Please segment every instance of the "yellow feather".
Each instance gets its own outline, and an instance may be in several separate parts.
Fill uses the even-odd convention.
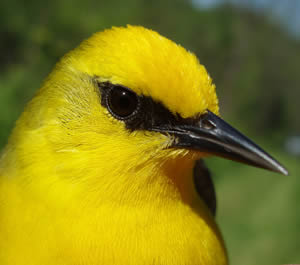
[[[174,265],[227,265],[227,259],[223,241],[213,218],[205,205],[199,198],[195,190],[192,177],[192,170],[195,160],[203,155],[185,150],[164,149],[173,141],[167,136],[156,132],[128,131],[123,122],[113,118],[100,102],[100,96],[94,81],[108,81],[128,87],[138,94],[148,96],[164,104],[171,112],[180,114],[184,118],[203,113],[208,109],[218,115],[218,102],[212,81],[204,67],[193,54],[155,32],[141,27],[128,26],[123,28],[114,28],[96,34],[62,58],[33,99],[28,105],[19,119],[0,160],[0,265],[114,265],[157,264]]]

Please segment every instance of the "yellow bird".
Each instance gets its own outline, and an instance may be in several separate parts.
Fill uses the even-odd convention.
[[[62,58],[19,118],[0,160],[0,265],[202,265],[228,265],[226,252],[222,238],[214,219],[216,205],[213,185],[208,171],[200,159],[210,154],[216,155],[286,174],[286,170],[275,160],[219,117],[218,101],[213,83],[204,66],[200,64],[194,54],[155,32],[138,26],[127,26],[103,31],[94,35]]]

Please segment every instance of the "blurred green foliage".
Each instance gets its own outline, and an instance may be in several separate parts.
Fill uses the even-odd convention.
[[[189,1],[179,0],[128,0],[124,1],[110,0],[93,1],[65,0],[39,1],[3,0],[0,4],[0,126],[0,148],[4,145],[15,121],[28,101],[59,58],[93,33],[108,27],[130,24],[137,24],[154,29],[197,54],[200,60],[207,68],[217,86],[223,116],[252,137],[260,139],[276,153],[293,171],[293,177],[285,178],[227,161],[213,160],[210,164],[214,169],[219,199],[219,222],[223,230],[228,247],[232,264],[274,264],[300,262],[300,250],[295,246],[300,246],[300,216],[298,212],[297,195],[300,191],[297,176],[300,169],[299,158],[286,154],[282,148],[284,140],[290,135],[300,134],[300,125],[298,111],[300,92],[299,86],[300,52],[300,43],[289,35],[281,28],[264,17],[248,10],[239,9],[226,5],[213,9],[202,10],[193,8]]]

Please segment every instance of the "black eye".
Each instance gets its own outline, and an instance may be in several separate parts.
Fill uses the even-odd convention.
[[[138,109],[138,102],[139,104],[138,98],[135,93],[132,92],[125,88],[119,86],[115,86],[109,90],[107,96],[107,104],[108,108],[112,115],[119,119],[123,120],[128,118],[135,113]]]

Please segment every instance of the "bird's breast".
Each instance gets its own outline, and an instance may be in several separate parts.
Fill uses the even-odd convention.
[[[185,205],[161,205],[156,207],[153,204],[135,207],[132,206],[128,207],[124,206],[112,209],[111,205],[103,208],[101,213],[94,213],[93,218],[87,214],[78,221],[71,222],[66,229],[70,229],[71,232],[66,239],[64,249],[68,249],[68,260],[80,261],[79,264],[89,265],[92,264],[120,264],[124,265],[141,264],[146,265],[151,264],[158,265],[162,264],[183,265],[181,264],[225,265],[227,260],[222,238],[214,221],[208,212],[199,213]]]

